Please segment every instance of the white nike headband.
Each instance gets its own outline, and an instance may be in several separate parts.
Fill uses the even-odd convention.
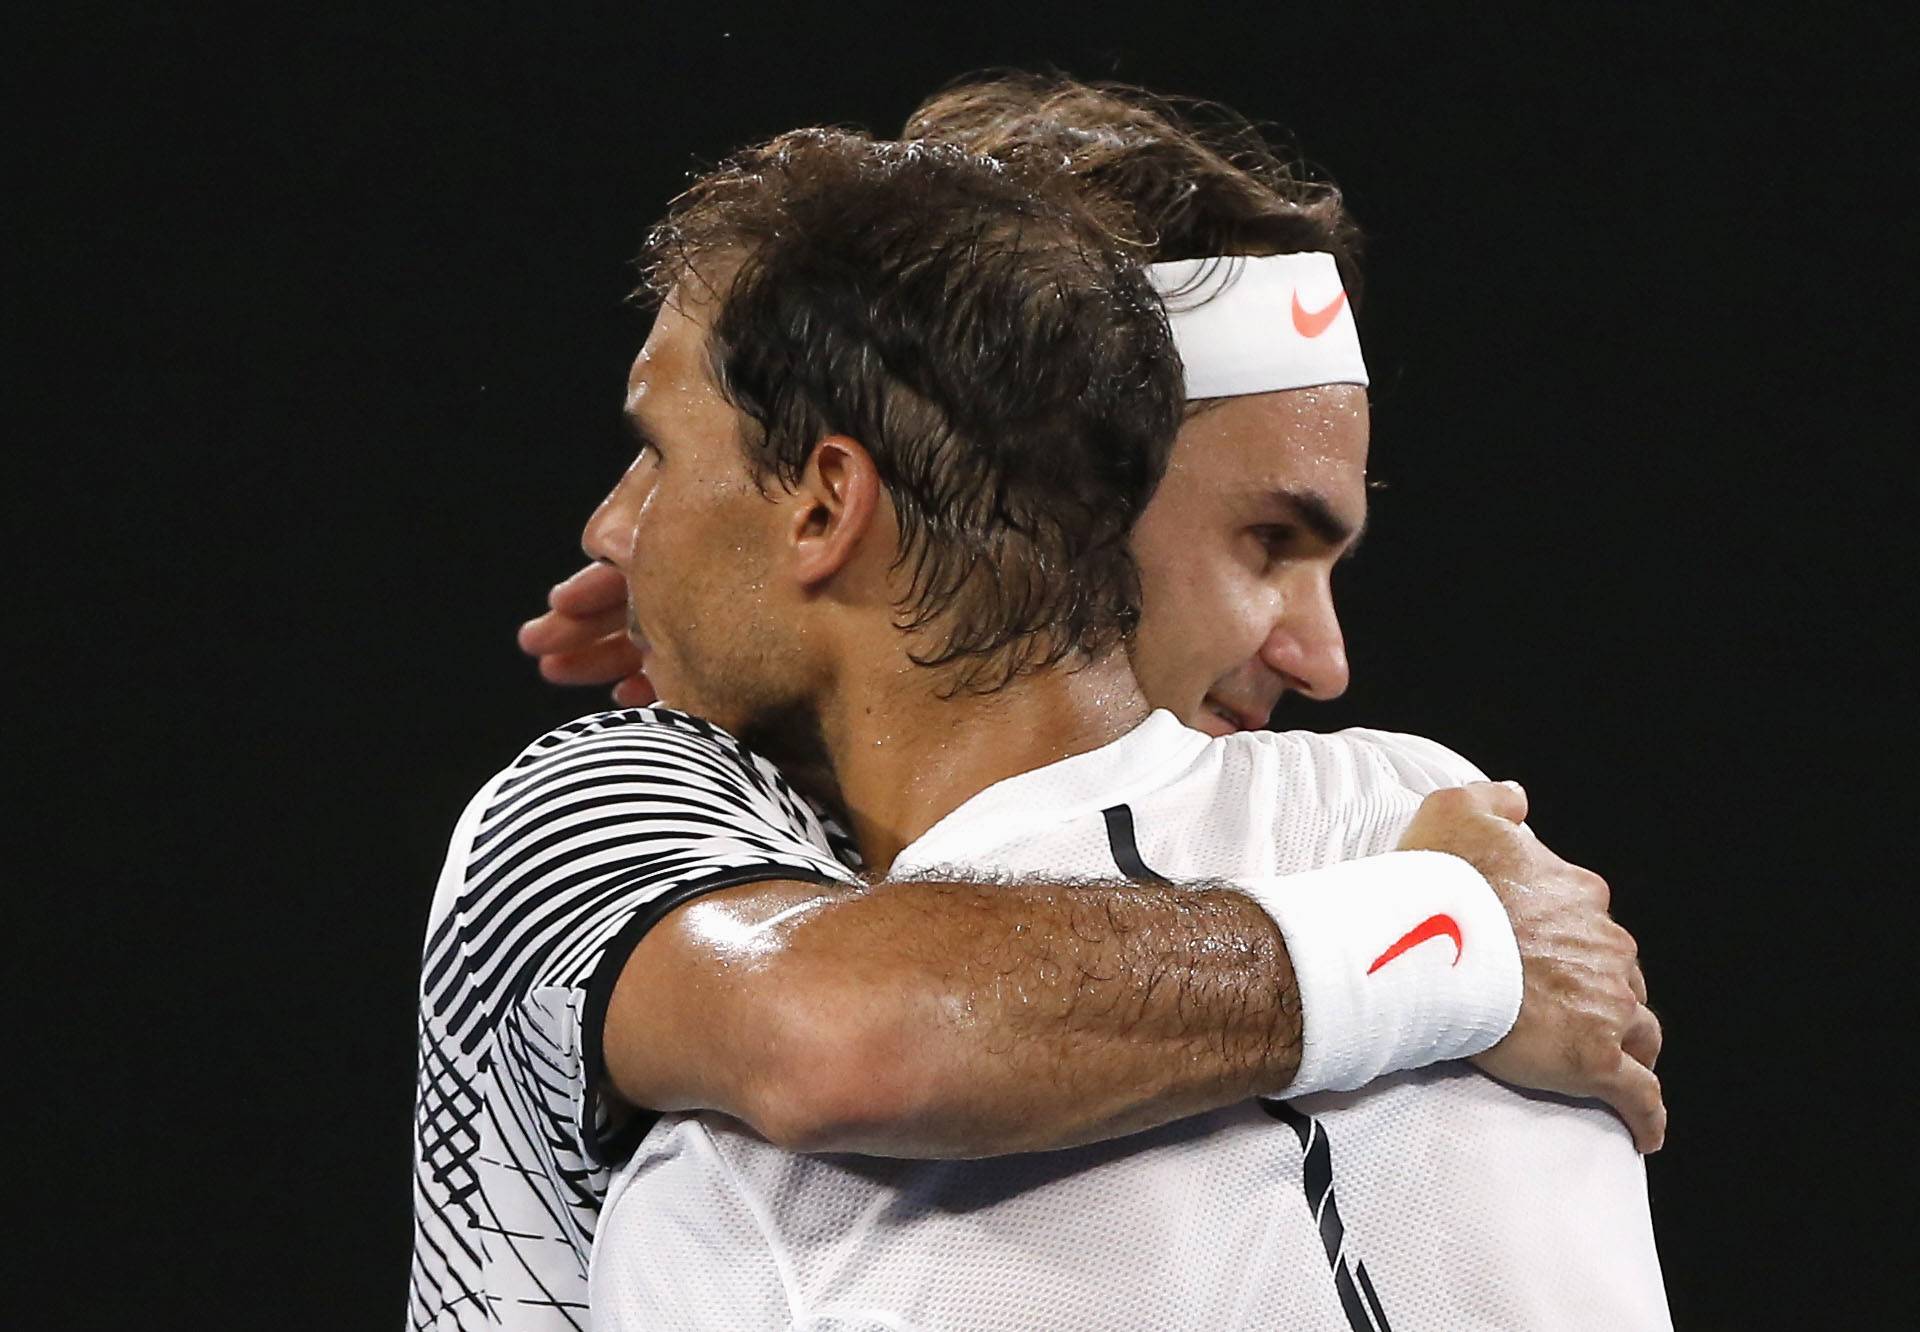
[[[1177,350],[1183,362],[1188,400],[1246,395],[1329,384],[1369,384],[1354,321],[1334,258],[1323,251],[1255,257],[1235,256],[1157,263],[1148,267],[1150,281],[1165,303]]]

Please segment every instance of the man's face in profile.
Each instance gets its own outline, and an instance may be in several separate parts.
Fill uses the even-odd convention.
[[[1216,735],[1266,727],[1268,715],[1287,691],[1322,700],[1339,696],[1349,683],[1344,641],[1332,598],[1331,579],[1338,561],[1352,550],[1367,516],[1366,475],[1369,417],[1364,388],[1333,385],[1213,400],[1193,410],[1178,435],[1167,474],[1135,529],[1132,546],[1143,577],[1143,615],[1131,659],[1150,703],[1173,711],[1187,724]]]
[[[645,672],[665,704],[700,715],[739,734],[772,694],[782,693],[780,643],[786,639],[768,601],[767,570],[778,510],[754,483],[741,442],[744,417],[723,397],[713,380],[707,353],[711,296],[696,280],[682,284],[662,306],[653,328],[630,371],[625,416],[639,446],[632,464],[586,525],[582,544],[590,555],[619,569],[627,582],[630,635],[643,652]]]

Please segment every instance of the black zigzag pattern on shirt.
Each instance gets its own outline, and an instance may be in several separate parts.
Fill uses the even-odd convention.
[[[585,1329],[586,1261],[611,1170],[592,1151],[619,1126],[597,1091],[582,1031],[596,974],[618,976],[619,965],[601,966],[612,946],[638,942],[626,926],[651,908],[716,885],[764,878],[847,879],[828,830],[774,769],[708,723],[663,709],[632,709],[582,719],[542,737],[492,783],[467,841],[450,849],[451,899],[437,902],[423,955],[414,1154],[414,1239],[408,1322],[415,1328]]]

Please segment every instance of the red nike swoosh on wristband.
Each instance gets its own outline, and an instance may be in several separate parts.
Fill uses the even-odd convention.
[[[1409,950],[1428,940],[1441,937],[1450,938],[1455,945],[1456,955],[1451,965],[1457,965],[1463,953],[1462,933],[1458,924],[1449,914],[1435,914],[1405,933],[1373,962],[1366,974],[1370,975]]]
[[[1300,304],[1296,290],[1292,296],[1291,313],[1294,327],[1305,338],[1316,338],[1326,331],[1345,303],[1346,294],[1343,290],[1333,301],[1318,311],[1308,311]]]

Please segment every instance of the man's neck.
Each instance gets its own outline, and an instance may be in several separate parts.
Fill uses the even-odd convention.
[[[1051,668],[1027,675],[990,694],[939,694],[944,677],[916,665],[891,674],[876,671],[840,690],[821,714],[822,734],[854,836],[870,871],[883,874],[901,850],[970,798],[998,781],[1110,743],[1137,725],[1150,711],[1122,651],[1079,669]]]

